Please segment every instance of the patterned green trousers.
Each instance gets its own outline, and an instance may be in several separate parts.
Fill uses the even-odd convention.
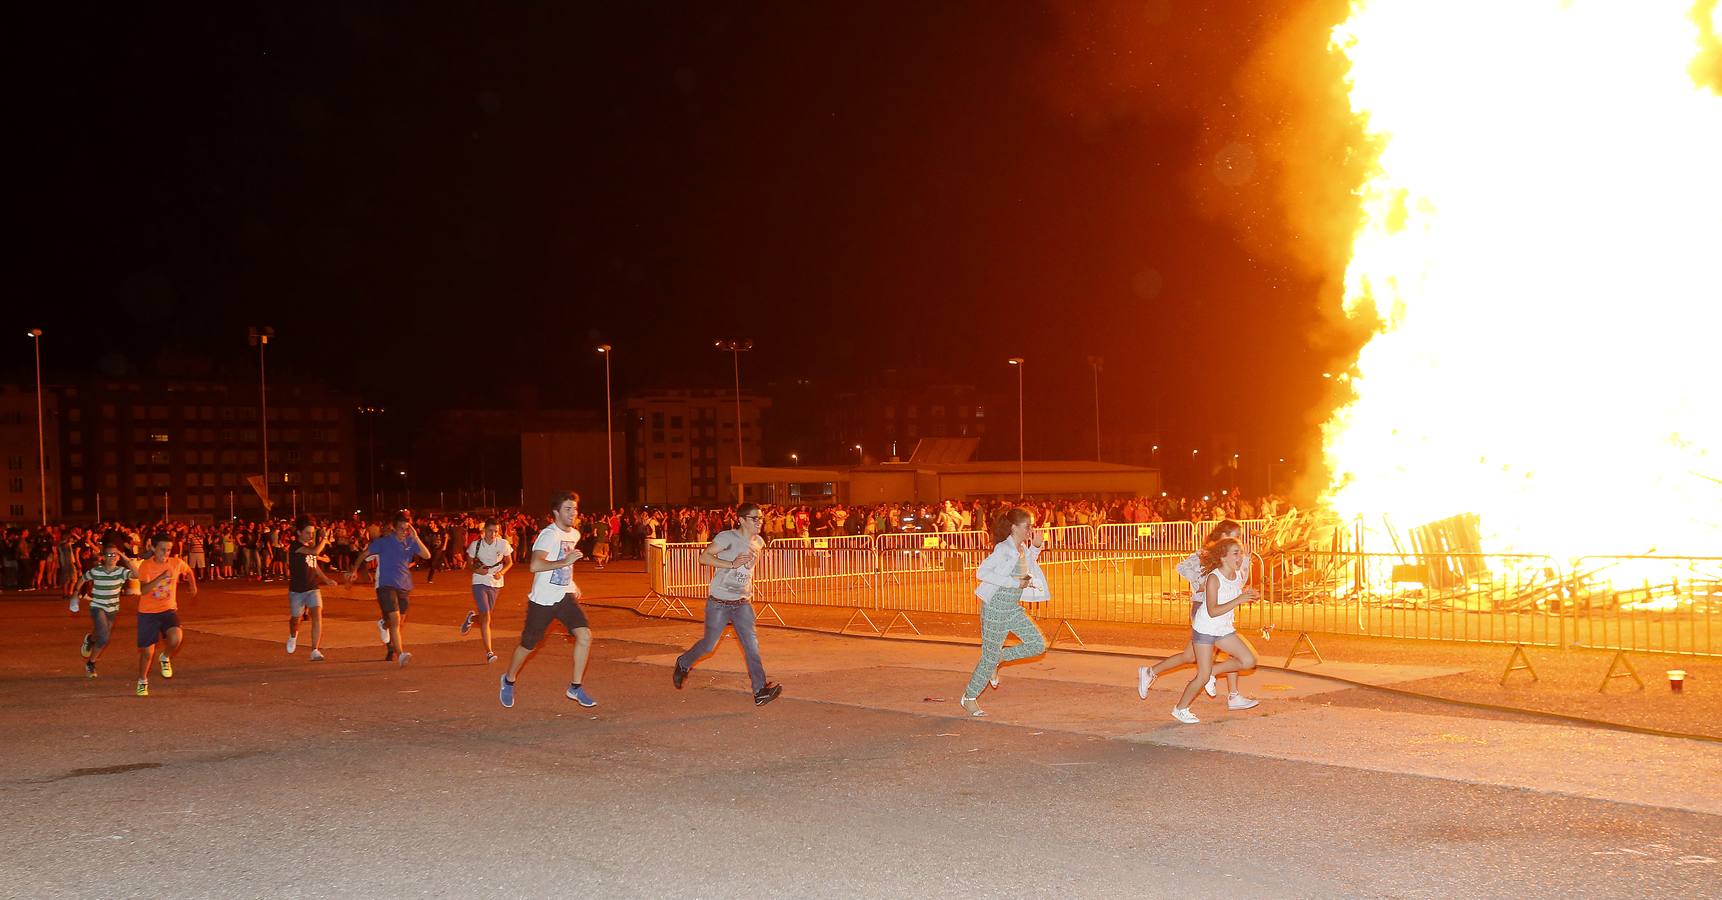
[[[1001,662],[1034,657],[1045,652],[1045,640],[1019,602],[1023,592],[1020,588],[1000,588],[982,606],[981,614],[982,628],[981,656],[964,694],[964,698],[976,698],[986,688]],[[1007,649],[1003,648],[1006,636],[1014,632],[1021,642]]]

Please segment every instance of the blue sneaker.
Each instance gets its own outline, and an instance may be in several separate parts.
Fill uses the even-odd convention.
[[[505,675],[501,680],[501,685],[499,695],[500,702],[506,708],[511,708],[514,704],[514,695],[515,685],[508,682]]]
[[[582,707],[590,708],[596,706],[597,702],[588,695],[583,686],[576,687],[571,685],[566,695],[570,699],[574,700],[579,703]]]

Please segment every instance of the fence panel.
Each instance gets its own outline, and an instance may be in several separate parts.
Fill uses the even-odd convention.
[[[1139,624],[1181,625],[1189,621],[1190,584],[1177,574],[1176,567],[1188,554],[1184,553],[1130,554],[1113,549],[1047,548],[1038,559],[1047,577],[1051,600],[1030,610],[1042,618]]]
[[[1574,560],[1563,598],[1563,609],[1572,615],[1570,644],[1600,649],[1713,656],[1722,654],[1722,557],[1587,556]]]
[[[1071,525],[1067,526],[1037,527],[1036,531],[1043,536],[1045,547],[1054,548],[1092,549],[1098,546],[1095,528],[1087,525]]]
[[[762,604],[788,603],[870,610],[876,608],[876,583],[877,557],[870,544],[862,547],[824,547],[780,546],[777,541],[764,548],[753,579],[754,602]]]
[[[1262,602],[1242,607],[1237,618],[1240,628],[1273,625],[1277,630],[1366,635],[1408,639],[1531,645],[1560,647],[1564,642],[1564,622],[1556,613],[1563,581],[1562,567],[1551,557],[1532,555],[1473,554],[1428,554],[1420,556],[1392,554],[1312,552],[1277,553],[1268,558],[1261,586]]]
[[[787,549],[840,549],[849,550],[858,549],[873,550],[873,537],[866,535],[836,535],[838,536],[790,537],[775,538],[769,542],[769,546]]]
[[[879,605],[881,609],[905,612],[924,612],[972,615],[978,610],[979,599],[975,595],[975,568],[992,551],[983,533],[976,532],[881,534],[876,539],[879,574]]]
[[[1118,523],[1102,525],[1097,530],[1096,542],[1099,548],[1146,554],[1190,553],[1199,548],[1195,522],[1149,522],[1145,523]]]

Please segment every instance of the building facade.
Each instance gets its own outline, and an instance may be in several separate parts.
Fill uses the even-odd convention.
[[[258,518],[264,506],[252,478],[260,484],[264,471],[263,423],[257,385],[195,380],[117,380],[103,379],[59,388],[59,434],[63,516],[70,521],[159,519],[164,516],[210,521],[229,517]],[[356,507],[354,400],[317,385],[271,384],[268,396],[268,490],[278,515],[306,512],[322,515],[350,512]]]
[[[736,393],[723,390],[652,390],[631,396],[626,402],[631,502],[652,505],[671,505],[734,502],[731,466],[757,464],[761,457],[762,416],[772,403],[768,398],[743,392],[740,399],[740,443],[738,452]]]
[[[4,469],[0,473],[0,521],[8,525],[29,525],[42,523],[44,492],[46,496],[46,519],[52,523],[62,517],[58,422],[58,394],[50,388],[42,392],[42,439],[39,445],[37,394],[33,386],[0,385],[0,459],[4,459]],[[46,469],[46,491],[42,479],[44,458]]]

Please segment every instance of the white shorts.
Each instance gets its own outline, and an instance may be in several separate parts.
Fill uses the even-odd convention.
[[[290,612],[290,617],[299,617],[306,609],[318,608],[322,605],[320,591],[315,589],[307,592],[289,592]]]

